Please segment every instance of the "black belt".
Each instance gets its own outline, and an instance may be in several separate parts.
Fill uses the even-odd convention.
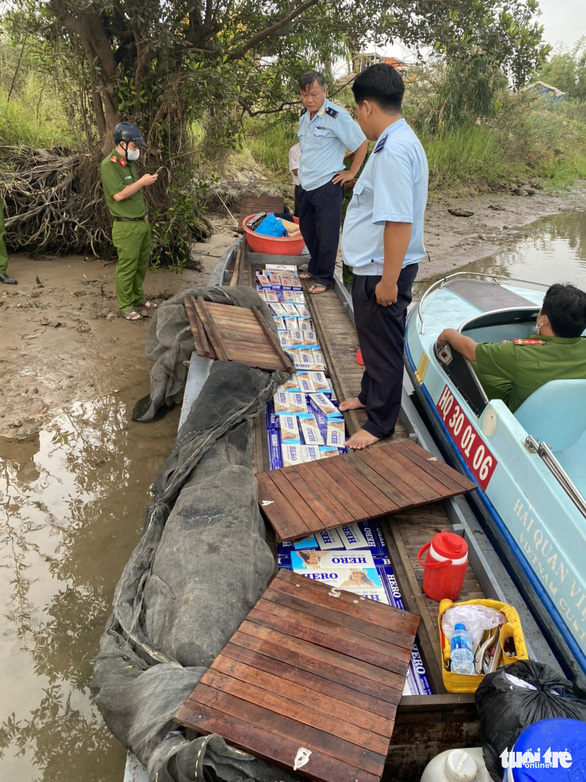
[[[135,218],[114,217],[114,221],[127,222],[142,221],[146,221],[148,216],[144,216]]]

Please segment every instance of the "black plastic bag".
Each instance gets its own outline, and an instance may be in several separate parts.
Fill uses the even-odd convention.
[[[500,756],[505,749],[511,750],[519,734],[528,726],[541,720],[553,718],[566,718],[586,721],[586,700],[579,697],[574,693],[572,683],[544,664],[528,660],[514,663],[486,676],[477,689],[475,698],[480,717],[483,753],[486,766],[493,780],[501,782],[503,778],[503,768]]]

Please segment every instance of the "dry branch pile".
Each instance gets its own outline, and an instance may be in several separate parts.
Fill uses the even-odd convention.
[[[5,208],[6,240],[11,250],[34,254],[54,252],[59,254],[92,252],[98,255],[111,247],[111,223],[103,196],[99,176],[99,156],[69,152],[61,149],[39,149],[23,147],[0,147],[0,166],[2,170],[2,194]]]

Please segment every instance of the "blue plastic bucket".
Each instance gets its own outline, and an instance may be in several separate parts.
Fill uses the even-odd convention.
[[[549,719],[534,723],[520,734],[511,752],[507,753],[506,757],[501,756],[504,770],[503,782],[561,782],[561,780],[586,780],[586,722],[569,719]]]

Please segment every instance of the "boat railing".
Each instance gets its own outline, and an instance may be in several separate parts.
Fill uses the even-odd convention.
[[[586,516],[586,500],[558,460],[549,445],[544,442],[539,442],[533,435],[528,435],[524,441],[525,447],[532,453],[536,453],[543,461],[546,466],[585,518]]]
[[[419,334],[422,335],[426,332],[423,317],[423,306],[426,299],[432,292],[443,287],[449,282],[457,278],[478,278],[486,280],[490,280],[498,284],[514,282],[547,289],[549,286],[538,282],[525,280],[519,278],[505,277],[477,272],[457,272],[448,275],[437,280],[426,290],[419,301],[417,309],[417,315],[419,323]]]

